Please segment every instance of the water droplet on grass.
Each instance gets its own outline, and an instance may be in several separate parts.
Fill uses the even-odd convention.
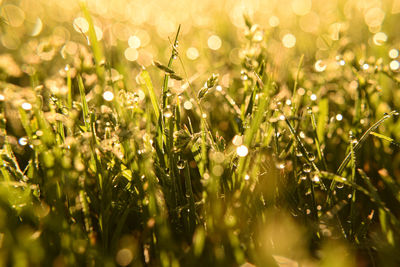
[[[25,110],[31,110],[32,109],[32,105],[30,103],[26,102],[25,102],[23,103],[22,103],[21,107]]]
[[[22,146],[24,146],[28,144],[28,139],[25,137],[21,137],[18,141],[18,143]]]
[[[318,175],[316,174],[312,177],[312,181],[318,183],[320,182],[320,179]]]
[[[397,58],[399,55],[399,51],[396,49],[391,49],[389,52],[389,57],[393,59]]]
[[[278,160],[276,163],[276,168],[283,170],[285,167],[285,161],[283,160]]]
[[[326,70],[327,66],[328,65],[324,64],[322,60],[317,60],[314,66],[316,71],[318,72],[322,72]]]
[[[303,154],[300,150],[296,149],[295,151],[295,155],[298,157],[302,157],[303,155]]]
[[[113,92],[109,91],[105,91],[103,94],[103,96],[104,100],[108,101],[112,101],[114,99],[114,95]]]
[[[241,71],[241,80],[245,81],[248,80],[248,76],[245,71]]]
[[[164,110],[163,112],[163,116],[166,118],[168,118],[172,117],[173,114],[171,109],[168,105]]]
[[[181,170],[185,168],[185,161],[183,160],[179,160],[177,163],[177,168]]]
[[[400,67],[400,62],[396,60],[392,60],[394,61],[391,61],[389,66],[392,71],[397,71]]]
[[[313,101],[317,100],[317,96],[314,94],[313,93],[310,97],[311,100]]]
[[[301,181],[302,179],[303,181],[307,179],[307,174],[303,173],[301,173],[299,177]]]
[[[311,165],[307,163],[306,162],[303,166],[303,171],[306,173],[310,173],[312,168],[311,169]]]
[[[240,145],[242,146],[237,147],[236,152],[237,153],[239,157],[245,157],[248,153],[248,148],[244,145]]]

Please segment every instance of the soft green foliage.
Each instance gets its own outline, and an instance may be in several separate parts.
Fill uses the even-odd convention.
[[[385,102],[377,88],[379,83],[386,83],[391,90],[397,90],[398,73],[384,68],[380,60],[370,59],[371,70],[365,70],[359,63],[365,56],[355,55],[332,71],[315,73],[313,60],[303,55],[293,55],[291,62],[298,67],[277,78],[274,70],[274,55],[267,51],[264,42],[255,41],[253,35],[261,29],[246,16],[246,37],[242,46],[243,57],[240,69],[228,66],[223,70],[228,77],[212,70],[195,82],[188,77],[178,43],[180,27],[169,49],[171,53],[167,65],[155,60],[154,67],[143,69],[135,66],[137,78],[120,74],[129,72],[97,41],[92,19],[86,7],[82,5],[84,15],[89,23],[89,40],[91,52],[84,55],[94,61],[87,65],[70,62],[62,77],[67,92],[56,94],[41,84],[46,74],[34,72],[28,77],[32,85],[24,89],[7,77],[1,81],[1,89],[5,99],[0,102],[1,115],[0,200],[0,266],[240,266],[249,263],[259,266],[285,266],[286,260],[306,266],[357,266],[357,262],[366,262],[374,266],[399,266],[400,233],[399,210],[400,201],[398,132],[399,122],[394,101]],[[355,42],[347,47],[337,44],[336,52],[349,53],[360,46]],[[177,92],[170,80],[182,81],[184,90]]]

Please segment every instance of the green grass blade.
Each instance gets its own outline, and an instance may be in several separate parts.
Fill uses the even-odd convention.
[[[103,54],[102,49],[97,39],[97,37],[94,25],[93,20],[87,7],[85,3],[86,2],[81,1],[80,4],[81,9],[89,25],[89,32],[88,30],[89,39],[93,54],[96,66],[96,71],[99,78],[102,79],[103,75],[103,71],[100,65],[100,64],[103,59]]]
[[[142,80],[142,86],[145,91],[148,92],[154,111],[157,121],[158,121],[160,116],[160,112],[158,103],[155,91],[149,74],[146,70],[142,70],[142,71],[140,74],[140,76]]]
[[[82,107],[83,119],[85,126],[85,132],[91,131],[90,130],[90,119],[88,105],[86,99],[86,95],[84,86],[82,78],[79,74],[78,76],[78,87],[80,92]]]
[[[397,114],[397,111],[393,111],[388,114],[385,115],[379,120],[366,130],[357,143],[354,147],[354,152],[358,152],[357,151],[365,141],[370,134],[384,122],[384,121]],[[344,159],[336,172],[340,176],[344,170],[349,162],[351,158],[351,152],[349,152]]]

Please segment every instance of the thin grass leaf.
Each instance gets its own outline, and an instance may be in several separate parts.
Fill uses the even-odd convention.
[[[262,95],[259,99],[258,107],[257,111],[254,115],[253,119],[252,119],[250,127],[245,131],[243,144],[248,148],[250,147],[256,134],[259,130],[260,126],[262,122],[264,112],[267,107],[269,100],[266,96],[266,92],[270,90],[271,85],[271,81],[269,79],[266,85],[264,85],[262,91]],[[248,159],[248,156],[239,158],[238,169],[234,185],[235,188],[239,188],[241,185],[243,180],[243,176]]]
[[[320,137],[321,135],[323,139],[324,137],[325,129],[326,125],[326,121],[321,123],[320,124],[320,119],[322,120],[326,119],[327,121],[327,113],[325,118],[321,118],[321,113],[319,117],[318,123],[316,122],[314,112],[313,114],[312,109],[309,109],[309,112],[313,130],[314,136],[314,142],[316,146],[317,150],[317,154],[319,159],[323,164],[324,169],[327,170],[327,164],[325,159],[323,155],[322,149],[320,143]],[[321,128],[323,129],[321,131],[320,127]],[[322,111],[320,110],[320,112],[324,112]]]
[[[394,139],[389,137],[385,135],[374,132],[371,132],[370,134],[383,140],[389,142],[394,145],[400,147],[400,143],[396,142]]]
[[[161,70],[165,72],[170,74],[174,74],[175,72],[175,71],[171,69],[171,68],[164,65],[161,62],[157,61],[153,61],[154,65]]]
[[[177,57],[178,53],[177,49],[178,41],[178,37],[180,32],[181,26],[180,24],[178,27],[178,28],[173,45],[172,46],[172,50],[170,58],[167,67],[166,65],[167,68],[173,70],[171,69],[173,62],[173,60]],[[167,103],[167,99],[168,85],[169,75],[166,73],[164,77],[163,87],[162,94],[162,109],[164,109],[166,107]]]
[[[140,74],[141,80],[142,78],[142,86],[145,91],[148,92],[153,108],[157,120],[158,120],[160,116],[160,112],[158,103],[155,91],[149,74],[146,70],[142,70],[142,71]]]
[[[78,76],[78,87],[80,92],[82,107],[83,119],[85,126],[85,132],[91,131],[90,130],[90,119],[88,105],[86,99],[86,95],[84,86],[82,78],[79,74]]]
[[[297,111],[296,103],[297,89],[299,81],[300,74],[301,68],[303,64],[304,58],[304,54],[302,54],[300,58],[297,70],[296,76],[293,87],[292,98],[292,103],[293,107],[292,111],[292,115],[295,115]]]
[[[386,120],[393,116],[398,114],[397,111],[393,111],[388,114],[386,114],[379,120],[366,130],[357,143],[354,147],[354,152],[357,152],[358,150],[362,145],[370,134],[377,128]],[[344,170],[349,162],[351,158],[351,152],[349,152],[344,159],[336,172],[340,176]]]
[[[80,1],[80,6],[83,13],[88,23],[89,29],[88,33],[89,35],[89,39],[93,54],[96,66],[96,71],[99,78],[102,79],[103,75],[103,71],[101,67],[101,62],[104,58],[101,46],[97,39],[97,37],[94,25],[93,20],[87,7],[84,1]]]
[[[68,65],[66,65],[65,70],[66,70],[67,80],[67,87],[68,91],[67,96],[67,106],[70,111],[72,108],[72,100],[73,98],[72,93],[73,95],[72,88],[72,83],[70,70],[70,66]]]

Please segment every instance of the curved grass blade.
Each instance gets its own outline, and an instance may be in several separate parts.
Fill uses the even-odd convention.
[[[358,141],[356,145],[354,147],[354,152],[357,152],[370,134],[377,128],[386,120],[395,115],[399,115],[397,111],[393,111],[387,114],[386,114],[379,120],[364,132],[364,133]],[[350,151],[340,165],[337,171],[335,172],[339,175],[341,175],[344,170],[349,162],[351,158],[351,151]]]
[[[90,130],[90,121],[88,105],[86,99],[85,89],[84,86],[82,78],[79,74],[78,76],[78,85],[80,93],[82,105],[83,118],[85,126],[85,132],[91,131]]]
[[[145,70],[143,70],[140,74],[141,79],[142,77],[142,87],[144,87],[143,89],[149,93],[150,98],[155,114],[157,121],[158,121],[160,114],[160,112],[156,94],[155,93],[154,89],[149,73]]]

